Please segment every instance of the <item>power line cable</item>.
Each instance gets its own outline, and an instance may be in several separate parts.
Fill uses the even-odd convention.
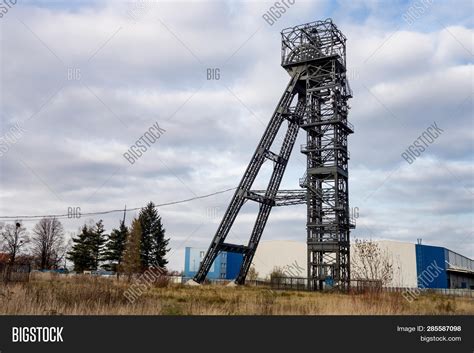
[[[0,216],[0,220],[8,221],[17,220],[34,220],[49,217],[54,217],[58,219],[73,218],[70,214],[49,214],[47,215],[29,215],[7,216]],[[237,189],[237,187],[231,188],[204,195],[198,196],[192,198],[169,202],[155,205],[157,207],[161,207],[179,204],[210,197],[216,195],[231,191]],[[103,211],[81,213],[81,216],[101,215],[119,212],[123,212],[125,209],[115,209],[111,210]],[[144,207],[138,207],[134,208],[127,209],[127,211],[133,211],[142,209]]]

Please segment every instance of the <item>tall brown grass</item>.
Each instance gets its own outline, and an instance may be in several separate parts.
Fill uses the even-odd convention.
[[[129,286],[128,282],[87,276],[66,277],[62,276],[53,276],[47,279],[38,278],[26,283],[0,285],[0,314],[65,315],[122,315],[126,314],[135,315],[362,315],[405,314],[409,315],[442,314],[474,314],[474,299],[429,294],[424,294],[410,304],[398,293],[377,293],[355,294],[273,291],[265,288],[245,287],[228,287],[213,285],[194,287],[169,284],[164,287],[152,287],[133,303],[128,302],[123,294]]]

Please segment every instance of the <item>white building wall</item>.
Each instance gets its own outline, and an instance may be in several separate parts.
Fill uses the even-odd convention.
[[[267,278],[274,269],[278,267],[292,277],[306,277],[307,273],[307,248],[306,243],[294,241],[274,240],[276,241],[264,241],[260,242],[253,260],[252,266],[256,269],[260,278]],[[390,258],[393,264],[393,278],[389,286],[404,287],[417,287],[416,255],[415,248],[415,244],[394,241],[382,240],[380,241],[375,241],[380,247]],[[351,250],[351,254],[355,253]],[[353,260],[351,255],[351,262]]]
[[[393,278],[391,282],[388,286],[401,287],[417,287],[417,280],[416,257],[415,244],[403,242],[384,240],[376,241],[382,251],[386,251],[386,254],[390,259],[393,265]]]
[[[306,244],[302,242],[278,240],[272,241],[261,241],[258,246],[252,264],[258,273],[258,277],[263,279],[268,277],[277,266],[291,277],[306,277],[307,273],[307,261]]]

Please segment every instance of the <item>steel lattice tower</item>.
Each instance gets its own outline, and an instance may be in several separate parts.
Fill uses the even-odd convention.
[[[347,101],[352,95],[346,75],[345,35],[329,19],[288,28],[282,31],[282,65],[292,77],[278,104],[223,218],[194,279],[199,284],[204,280],[213,262],[220,251],[243,253],[243,262],[236,283],[243,284],[270,213],[273,206],[307,203],[308,286],[312,289],[322,289],[326,286],[333,286],[346,290],[350,285],[349,234],[353,226],[350,221],[348,189],[348,163],[347,136],[354,131],[347,119],[349,107]],[[300,181],[301,191],[278,189],[300,128],[306,131],[307,143],[300,148],[307,157],[307,171]],[[256,221],[248,243],[242,246],[224,242],[242,206],[247,200],[260,203]],[[266,190],[250,190],[263,164],[267,160],[274,163],[273,171]],[[282,125],[287,129],[278,154],[271,150],[275,138]]]

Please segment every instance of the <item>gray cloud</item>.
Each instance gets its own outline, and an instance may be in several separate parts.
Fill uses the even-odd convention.
[[[208,193],[236,186],[289,78],[279,65],[280,45],[279,30],[286,26],[312,20],[327,7],[326,2],[303,2],[296,5],[271,28],[260,17],[272,3],[201,2],[182,6],[167,2],[138,15],[136,24],[129,20],[130,5],[77,5],[74,10],[57,7],[18,6],[2,20],[1,95],[2,134],[18,121],[25,122],[26,133],[0,161],[1,192],[0,211],[1,215],[64,213],[69,206],[81,206],[82,212],[140,206],[151,199],[158,204]],[[472,25],[442,6],[432,8],[429,14],[412,28],[402,23],[401,30],[390,36],[399,26],[386,19],[401,15],[400,9],[383,9],[374,2],[356,3],[353,8],[335,13],[336,22],[348,36],[348,59],[354,96],[350,118],[357,130],[350,140],[351,205],[360,207],[361,215],[354,235],[413,241],[421,236],[426,243],[446,246],[472,257],[472,152],[473,148],[472,89]],[[230,192],[210,198],[160,209],[175,252],[172,256],[171,267],[182,268],[184,246],[207,246],[231,197]],[[305,210],[299,207],[274,210],[264,235],[266,239],[292,239],[305,241]],[[400,155],[434,120],[445,130],[421,158],[409,166]],[[167,132],[133,165],[129,165],[122,155],[156,120]],[[296,147],[281,187],[294,189],[304,170],[304,158]],[[237,221],[234,235],[243,242],[253,224],[255,206],[248,205]],[[221,69],[221,81],[206,81],[206,68]],[[118,224],[119,214],[103,216],[108,230]],[[84,220],[64,220],[66,228],[73,233]],[[80,80],[68,80],[68,68],[80,69]],[[370,11],[362,22],[352,14],[360,8]],[[432,20],[444,10],[446,28]],[[265,187],[263,175],[255,187]],[[302,132],[297,146],[305,140]],[[269,163],[264,169],[267,176],[270,171]]]

